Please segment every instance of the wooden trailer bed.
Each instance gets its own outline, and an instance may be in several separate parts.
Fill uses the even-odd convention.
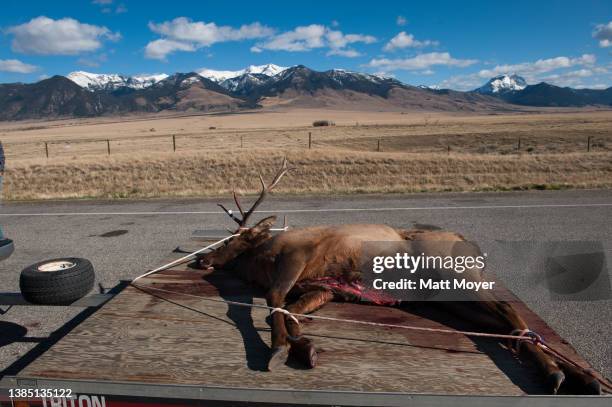
[[[214,303],[198,298],[146,289],[151,287],[211,298],[266,304],[261,295],[228,273],[196,270],[184,265],[138,280],[143,289],[129,286],[21,371],[15,378],[26,380],[75,380],[102,383],[132,383],[158,385],[204,386],[210,388],[300,390],[455,395],[496,395],[511,396],[546,393],[534,367],[520,364],[498,341],[487,339],[471,339],[462,335],[452,335],[315,320],[303,321],[304,334],[316,341],[320,361],[315,369],[305,370],[298,366],[288,365],[272,372],[265,371],[269,353],[270,333],[267,310]],[[317,314],[370,321],[431,327],[475,328],[465,325],[454,325],[449,317],[428,304],[412,306],[409,313],[399,309],[348,303],[331,303]],[[586,367],[587,363],[568,344],[512,294],[506,290],[503,295],[517,308],[533,330],[543,335],[547,341]]]

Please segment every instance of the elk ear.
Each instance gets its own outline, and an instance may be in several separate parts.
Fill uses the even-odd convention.
[[[254,226],[251,229],[252,232],[256,234],[269,229],[276,223],[277,217],[275,216],[271,216],[265,218],[260,221]]]

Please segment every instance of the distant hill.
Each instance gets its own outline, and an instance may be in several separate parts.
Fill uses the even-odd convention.
[[[31,84],[16,83],[0,85],[0,120],[39,119],[65,117],[85,117],[150,112],[174,111],[181,112],[225,112],[264,107],[271,108],[285,106],[312,108],[323,107],[364,111],[437,111],[460,112],[498,112],[520,110],[522,106],[564,106],[612,105],[612,89],[597,90],[562,88],[547,84],[527,85],[522,77],[503,75],[493,78],[480,88],[470,92],[411,86],[393,78],[339,69],[316,71],[302,65],[286,68],[271,64],[250,67],[237,71],[217,71],[208,69],[187,73],[128,76],[113,74],[95,74],[81,71],[70,73],[68,77],[56,76]]]
[[[489,80],[485,85],[472,91],[474,93],[490,95],[516,105],[547,107],[582,107],[591,105],[612,106],[612,88],[604,89],[600,90],[596,89],[577,89],[566,87],[560,87],[543,82],[533,85],[527,85],[525,80],[521,77],[517,75],[500,75]]]
[[[141,89],[126,87],[114,87],[110,90],[91,91],[80,86],[63,76],[57,76],[32,84],[0,84],[0,120],[12,120],[69,117],[85,117],[142,112],[158,112],[167,110],[184,111],[230,111],[255,106],[244,100],[232,97],[227,90],[216,83],[194,73],[173,75],[151,86]]]
[[[588,89],[575,89],[567,87],[559,87],[542,82],[535,85],[530,85],[521,91],[509,93],[501,97],[507,102],[520,105],[535,106],[558,107],[581,107],[591,105],[597,105],[612,106],[612,88],[600,90]]]
[[[14,120],[34,118],[42,118],[64,116],[95,116],[110,113],[113,105],[110,101],[114,97],[105,93],[92,93],[82,88],[72,81],[62,76],[55,76],[32,84],[0,84],[0,120]]]

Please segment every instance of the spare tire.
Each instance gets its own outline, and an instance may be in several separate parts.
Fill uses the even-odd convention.
[[[20,289],[23,296],[28,302],[44,305],[67,305],[83,297],[92,290],[95,278],[94,270],[90,261],[80,258],[58,258],[37,263],[26,268],[22,272],[20,278]]]

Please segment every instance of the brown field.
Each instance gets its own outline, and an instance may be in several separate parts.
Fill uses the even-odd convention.
[[[101,198],[217,195],[227,193],[232,186],[254,193],[257,172],[271,173],[285,154],[296,168],[289,182],[281,184],[278,190],[287,193],[332,193],[494,190],[540,188],[612,188],[612,111],[578,111],[466,116],[433,113],[359,112],[306,109],[222,115],[209,115],[115,118],[37,122],[0,123],[0,134],[7,156],[4,196],[8,199]],[[314,120],[331,120],[337,125],[330,127],[311,127]],[[308,133],[312,133],[312,149],[308,150]],[[173,151],[173,135],[177,151]],[[586,148],[590,137],[590,153]],[[46,159],[45,141],[49,155]]]

